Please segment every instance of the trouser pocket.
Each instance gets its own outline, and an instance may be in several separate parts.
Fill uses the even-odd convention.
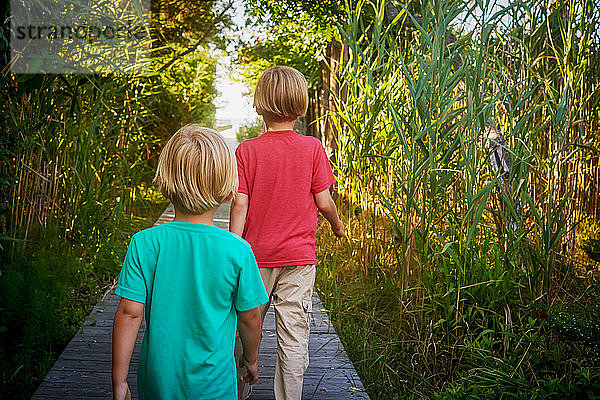
[[[310,323],[310,319],[312,311],[312,289],[309,294],[308,292],[304,297],[302,303],[304,313],[304,317],[306,318],[307,323]]]

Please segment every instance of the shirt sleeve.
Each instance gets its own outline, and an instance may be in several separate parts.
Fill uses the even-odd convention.
[[[312,193],[318,193],[328,188],[336,181],[328,158],[322,145],[320,143],[317,147],[315,158],[313,165],[313,175],[311,185],[311,189]]]
[[[147,294],[145,281],[142,270],[138,248],[134,235],[130,242],[120,274],[115,292],[118,295],[124,298],[145,304]]]
[[[237,311],[247,311],[266,303],[268,301],[268,297],[254,256],[250,250],[249,250],[239,274],[238,281],[238,285],[234,300],[234,304]]]
[[[242,153],[241,146],[238,146],[235,152],[237,164],[239,182],[238,189],[238,193],[249,194],[248,187],[247,177],[246,172],[245,165]]]

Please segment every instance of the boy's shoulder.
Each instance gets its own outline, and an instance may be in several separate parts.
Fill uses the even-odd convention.
[[[169,222],[153,226],[139,231],[133,235],[132,239],[138,241],[159,240],[165,235],[169,235],[171,230],[182,230],[192,232],[197,232],[207,239],[217,239],[221,245],[225,247],[232,246],[240,246],[251,251],[251,246],[242,238],[237,235],[226,230],[213,225],[198,224],[194,223]]]
[[[294,131],[291,131],[290,136],[297,145],[315,148],[322,145],[321,141],[317,138],[313,136],[305,135],[300,134]],[[245,140],[238,144],[236,151],[237,152],[241,151],[255,147],[259,147],[267,144],[271,138],[269,135],[262,134],[257,137]]]
[[[152,237],[156,235],[160,232],[164,231],[165,227],[168,223],[161,223],[163,224],[154,225],[150,227],[145,228],[133,234],[132,238],[139,239],[143,239]]]
[[[222,240],[225,240],[229,244],[242,247],[251,252],[252,252],[251,246],[247,241],[236,234],[233,233],[221,228],[215,227],[219,232],[222,237]]]
[[[309,144],[313,146],[322,146],[322,144],[320,140],[314,136],[298,134],[296,132],[296,139],[301,142]]]

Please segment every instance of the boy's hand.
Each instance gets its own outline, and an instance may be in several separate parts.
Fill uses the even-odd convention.
[[[345,236],[345,228],[343,223],[339,218],[338,221],[334,224],[331,225],[332,230],[335,236],[339,238],[341,238]]]
[[[322,214],[329,222],[332,230],[336,237],[341,238],[345,236],[345,230],[344,225],[340,218],[338,214],[336,205],[332,198],[328,188],[320,192],[314,194],[315,204],[316,202],[317,207]]]
[[[131,400],[131,393],[128,386],[127,382],[116,385],[113,385],[113,400]]]
[[[255,384],[258,380],[258,368],[257,361],[251,362],[246,361],[245,357],[241,357],[240,361],[241,367],[246,367],[246,374],[242,378],[244,382],[251,384]]]

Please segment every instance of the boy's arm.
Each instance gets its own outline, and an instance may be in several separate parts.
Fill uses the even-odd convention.
[[[230,222],[229,231],[236,234],[241,237],[243,232],[247,214],[249,201],[248,195],[242,193],[238,193],[234,197],[232,201],[230,213]]]
[[[112,374],[113,396],[113,400],[130,399],[131,395],[127,383],[127,378],[130,360],[137,336],[143,317],[144,304],[123,298],[122,297],[115,315],[113,324],[112,341]]]
[[[245,382],[252,384],[256,383],[258,379],[258,368],[257,361],[258,349],[261,333],[261,318],[259,308],[257,307],[247,311],[237,311],[239,335],[243,346],[243,355],[240,362],[247,368],[247,373],[243,378]]]
[[[336,237],[343,237],[345,234],[345,229],[343,223],[339,217],[336,206],[330,194],[329,188],[314,194],[316,204],[323,216],[327,219],[331,226],[331,228]]]

